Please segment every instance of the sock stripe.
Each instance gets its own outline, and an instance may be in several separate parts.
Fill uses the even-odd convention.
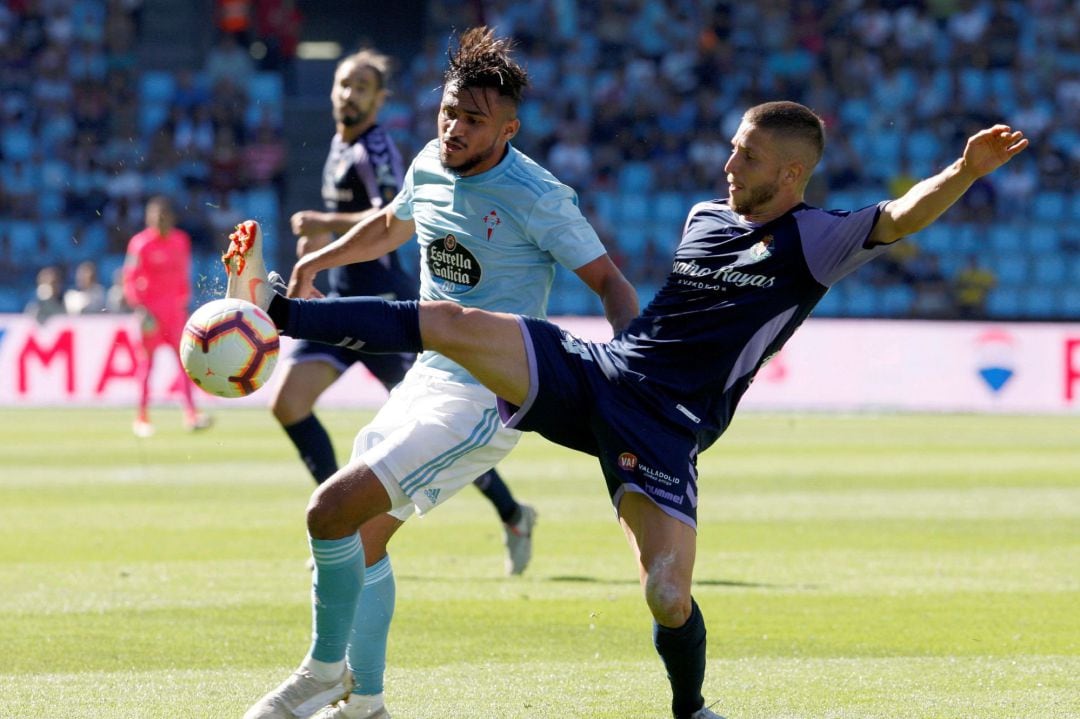
[[[325,540],[311,539],[310,543],[312,555],[316,563],[322,565],[336,565],[348,563],[355,559],[357,555],[363,551],[358,534],[336,540]]]
[[[422,488],[432,482],[437,474],[461,457],[467,454],[476,448],[486,445],[498,428],[499,421],[497,409],[493,408],[485,411],[481,421],[477,423],[468,437],[457,445],[424,465],[406,477],[400,484],[401,489],[407,494],[414,494]]]
[[[369,586],[375,583],[385,580],[392,575],[392,567],[389,560],[389,556],[386,556],[365,570],[365,586]]]

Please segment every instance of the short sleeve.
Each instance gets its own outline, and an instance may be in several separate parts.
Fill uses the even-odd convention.
[[[851,212],[810,209],[796,214],[803,249],[810,271],[819,283],[828,287],[870,260],[885,252],[889,245],[881,245],[867,248],[866,244],[886,201]]]
[[[413,219],[413,208],[415,163],[415,159],[410,165],[404,176],[400,190],[394,197],[389,204],[390,209],[393,215],[398,219],[408,221]]]
[[[605,254],[606,250],[595,231],[578,208],[575,193],[566,185],[560,185],[538,198],[527,221],[529,232],[539,248],[550,253],[560,264],[571,270],[575,270]]]

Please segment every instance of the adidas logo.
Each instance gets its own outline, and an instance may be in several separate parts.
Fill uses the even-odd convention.
[[[424,495],[433,505],[437,503],[438,498],[440,494],[440,490],[436,488],[432,488],[424,490]]]

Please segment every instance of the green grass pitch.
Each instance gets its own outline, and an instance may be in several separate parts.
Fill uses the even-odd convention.
[[[1080,417],[744,415],[700,461],[701,520],[695,593],[709,627],[706,697],[730,719],[966,718],[1051,719],[1080,715]],[[185,434],[175,409],[156,410],[157,436],[144,441],[130,435],[130,410],[4,410],[0,415],[0,718],[239,718],[250,703],[284,677],[305,653],[310,621],[303,510],[312,485],[267,411],[228,409],[208,433]],[[503,578],[499,525],[491,508],[473,489],[399,533],[392,551],[399,588],[387,678],[388,706],[398,719],[598,719],[668,717],[668,692],[630,556],[593,460],[528,435],[500,468],[517,494],[540,509],[534,562],[523,578]],[[323,413],[342,456],[366,413],[336,411]]]

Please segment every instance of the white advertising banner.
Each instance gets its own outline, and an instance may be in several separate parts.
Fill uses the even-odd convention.
[[[763,368],[741,404],[744,409],[838,411],[939,411],[943,412],[1080,413],[1080,324],[1027,324],[809,319],[786,347]],[[139,334],[131,316],[55,317],[42,326],[20,315],[0,315],[0,406],[115,405],[135,404],[137,394],[134,356]],[[322,406],[376,407],[385,399],[385,390],[362,366],[354,367],[320,399]],[[150,384],[155,402],[175,402],[178,383],[185,380],[173,354],[159,348]],[[556,322],[585,339],[604,339],[611,333],[601,318],[556,318]],[[267,387],[241,400],[223,400],[200,393],[202,405],[266,405],[271,391]],[[293,346],[290,338],[282,338],[281,367]]]

